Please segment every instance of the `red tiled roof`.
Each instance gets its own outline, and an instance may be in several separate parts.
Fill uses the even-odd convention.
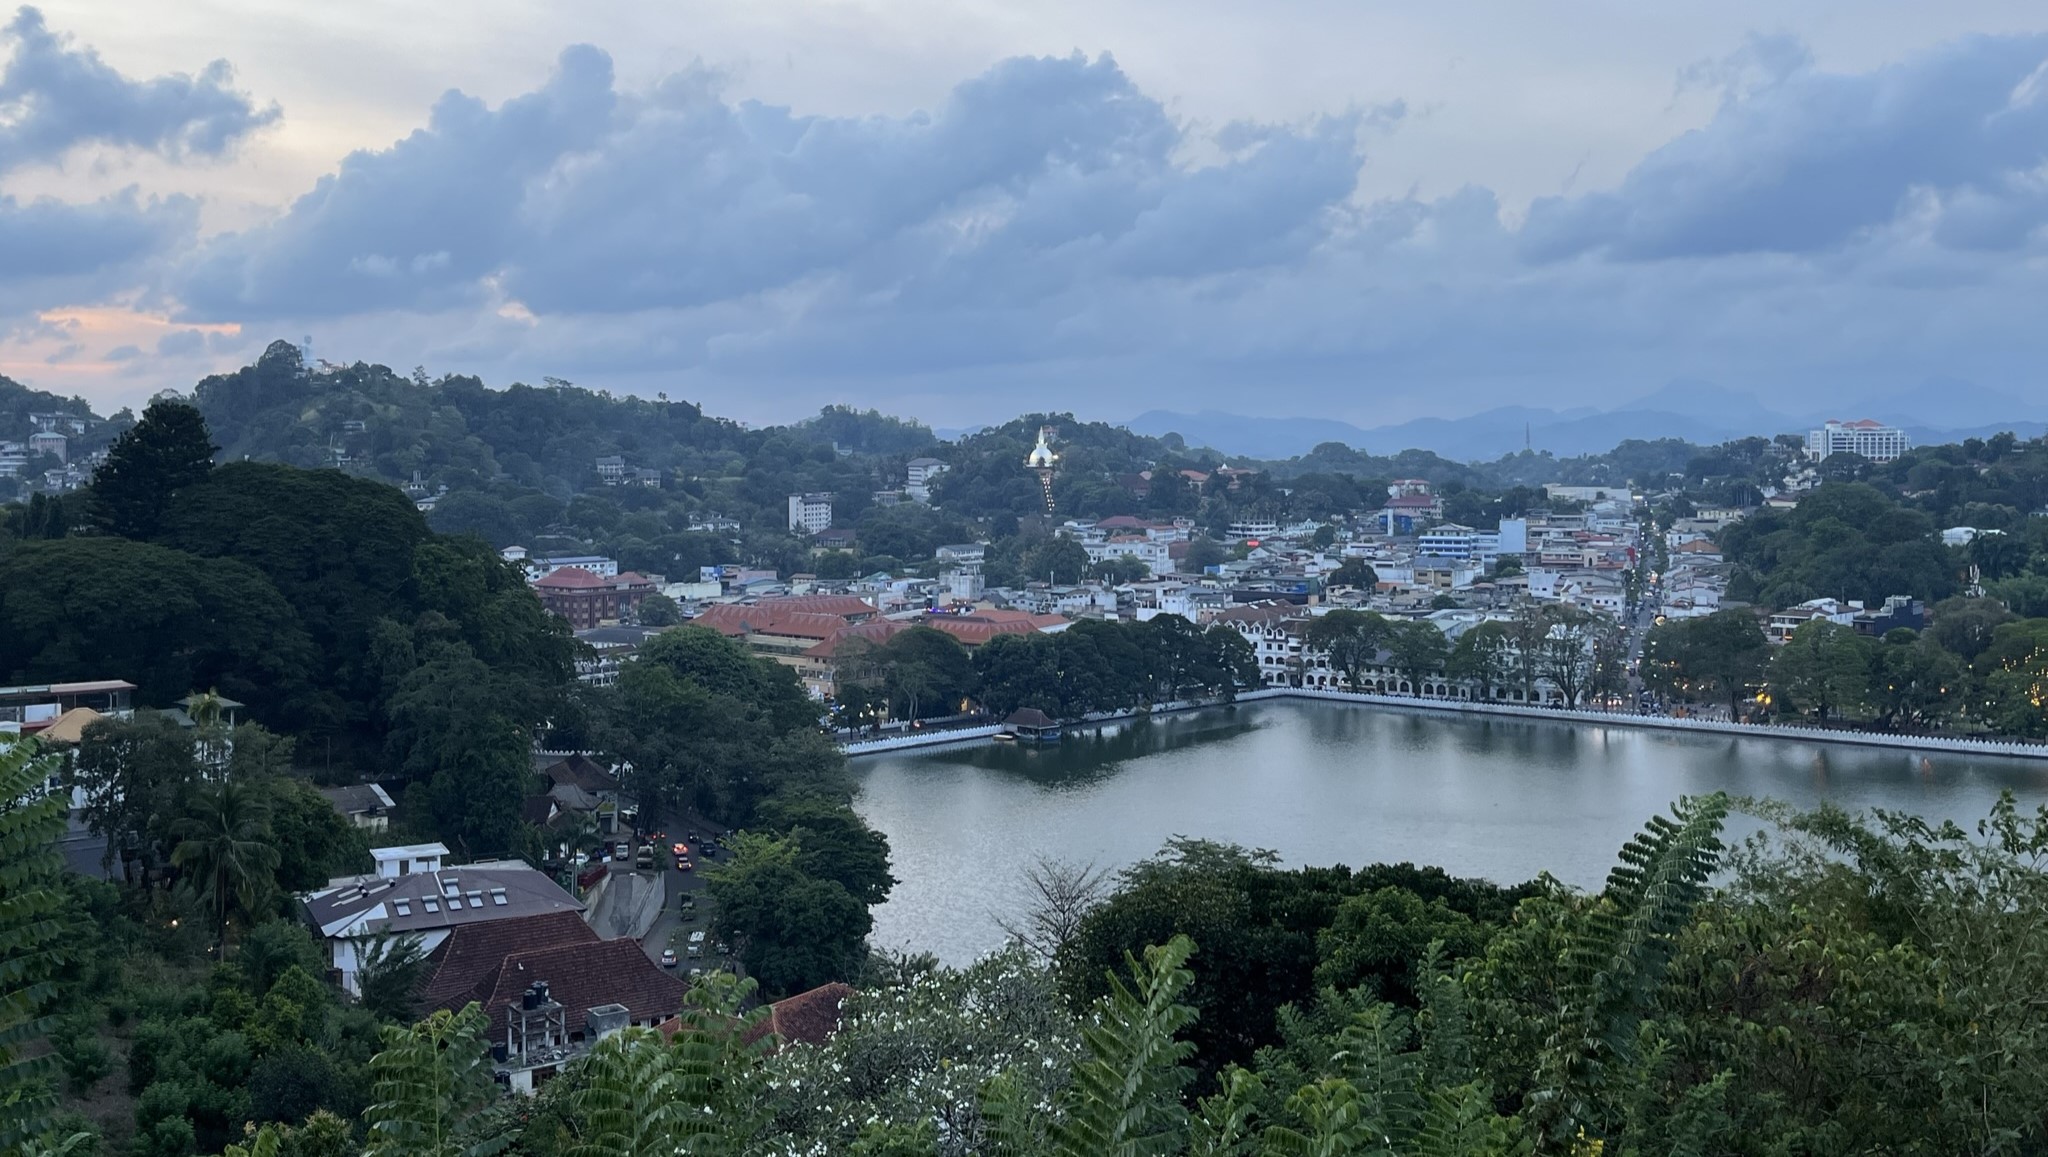
[[[1064,625],[1069,621],[1058,615],[1032,615],[1021,612],[989,610],[967,615],[928,615],[915,620],[878,620],[839,629],[805,654],[824,660],[835,656],[847,640],[860,639],[879,644],[899,633],[917,627],[927,627],[950,635],[969,648],[977,647],[1002,634],[1024,634]]]
[[[590,589],[608,585],[607,581],[599,576],[580,567],[562,567],[551,572],[536,583],[537,587],[551,589]]]
[[[823,640],[848,626],[847,617],[838,614],[791,611],[765,603],[754,605],[722,604],[707,608],[691,621],[692,625],[706,627],[728,636],[739,636],[752,633]],[[869,607],[866,613],[873,614],[875,608]]]
[[[572,943],[509,953],[502,958],[490,995],[482,1003],[490,1019],[487,1039],[503,1040],[508,1010],[519,1002],[526,989],[536,981],[548,982],[550,998],[563,1006],[569,1033],[582,1031],[589,1008],[612,1003],[624,1005],[635,1023],[674,1015],[682,1006],[688,985],[651,962],[638,942],[629,938],[590,942]]]
[[[420,991],[423,1003],[430,1008],[459,1008],[473,1000],[483,1001],[488,996],[498,969],[510,952],[566,944],[598,942],[599,938],[577,912],[570,911],[458,926],[428,957],[429,971]]]
[[[876,607],[855,596],[821,594],[816,595],[790,596],[763,600],[757,605],[783,611],[826,614],[848,617],[876,614]]]
[[[743,1040],[749,1045],[773,1034],[779,1043],[792,1041],[813,1045],[823,1045],[837,1032],[843,1017],[845,1000],[856,991],[842,982],[831,982],[817,988],[789,997],[768,1006],[768,1016],[747,1032]],[[680,1017],[672,1017],[655,1026],[665,1039],[673,1037],[681,1028]]]

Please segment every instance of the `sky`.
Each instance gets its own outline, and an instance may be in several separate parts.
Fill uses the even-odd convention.
[[[772,423],[845,402],[957,427],[1043,409],[1117,421],[1151,409],[1339,418],[1367,426],[1509,405],[1610,408],[1661,390],[1741,391],[1797,411],[1959,380],[2031,401],[2048,396],[2048,7],[2035,0],[1641,3],[1120,0],[664,0],[271,3],[254,0],[52,0],[0,12],[0,374],[113,409],[252,360],[270,340],[310,341],[315,358],[478,375],[493,386],[551,376],[606,390],[693,399],[715,414]]]

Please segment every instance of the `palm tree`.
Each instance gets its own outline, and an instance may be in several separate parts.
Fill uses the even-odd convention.
[[[274,885],[274,872],[280,857],[273,844],[267,803],[252,787],[231,780],[195,789],[187,810],[170,824],[169,833],[178,841],[171,855],[172,863],[185,874],[196,895],[213,909],[218,943],[224,944],[231,911],[256,912]]]

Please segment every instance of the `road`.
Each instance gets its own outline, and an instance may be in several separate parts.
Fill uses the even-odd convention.
[[[709,957],[692,962],[686,955],[685,939],[690,931],[709,928],[710,906],[701,869],[730,855],[729,850],[706,856],[700,842],[687,840],[691,831],[701,836],[725,830],[692,812],[665,816],[657,830],[665,834],[657,842],[657,871],[664,879],[664,901],[661,914],[641,942],[648,957],[658,963],[664,950],[673,947],[681,959],[677,971],[685,973],[691,967],[720,967],[727,963],[723,958]],[[690,843],[691,858],[698,867],[688,872],[676,870],[670,848],[676,842]],[[696,908],[690,913],[681,912],[678,901],[686,894],[696,897]],[[613,864],[614,870],[631,868],[631,863]]]

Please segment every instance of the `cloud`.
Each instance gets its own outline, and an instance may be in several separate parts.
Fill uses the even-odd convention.
[[[218,157],[246,135],[280,118],[276,104],[259,109],[248,95],[232,89],[232,70],[225,60],[212,62],[196,76],[175,73],[146,80],[130,80],[104,62],[92,48],[72,49],[67,38],[50,31],[38,9],[24,6],[0,31],[0,45],[12,45],[12,54],[0,79],[0,172],[30,164],[55,161],[76,146],[97,143],[155,153],[174,160],[193,156]]]
[[[1539,199],[1530,208],[1522,249],[1534,261],[1556,260],[1593,251],[1619,260],[1649,260],[1762,252],[1813,253],[1836,249],[1900,219],[1921,195],[1957,203],[1950,238],[1970,244],[2014,244],[2040,215],[2039,185],[2031,180],[2048,160],[2048,97],[2041,80],[2048,63],[2048,35],[1965,38],[1908,61],[1855,75],[1821,72],[1797,43],[1756,41],[1717,76],[1731,87],[1713,122],[1650,153],[1614,191]]]
[[[1615,405],[1683,376],[1811,400],[1945,376],[2027,386],[2046,352],[2035,308],[2048,286],[2048,36],[1958,39],[1862,74],[1826,70],[1796,37],[1757,38],[1678,77],[1679,88],[1719,94],[1705,124],[1648,152],[1611,185],[1539,199],[1523,214],[1483,185],[1373,200],[1359,190],[1374,134],[1428,132],[1396,103],[1283,123],[1190,123],[1106,56],[1015,57],[961,82],[926,112],[886,116],[812,115],[727,95],[719,73],[693,66],[645,87],[621,86],[598,48],[569,48],[538,87],[494,105],[454,90],[439,97],[420,128],[386,147],[357,151],[266,224],[198,242],[186,202],[120,198],[98,207],[0,203],[0,263],[7,259],[9,213],[107,214],[113,225],[77,255],[55,244],[38,251],[43,266],[107,284],[118,270],[180,325],[243,323],[232,336],[186,329],[157,338],[159,356],[223,358],[310,332],[324,355],[535,380],[543,375],[702,398],[714,411],[775,420],[831,400],[890,406],[952,424],[1044,405],[1112,418],[1163,405],[1381,420],[1504,404]]]
[[[195,329],[182,329],[166,333],[158,339],[155,349],[158,355],[168,357],[186,356],[203,352],[207,345],[207,335],[202,331]]]
[[[190,197],[144,198],[133,188],[86,204],[72,204],[45,197],[25,202],[0,194],[0,300],[48,291],[51,282],[128,272],[141,260],[171,250],[196,233],[198,204]],[[42,305],[61,304],[47,299]]]
[[[1353,192],[1360,164],[1357,117],[1332,117],[1297,131],[1265,126],[1220,163],[1190,168],[1176,159],[1195,139],[1107,57],[1013,58],[960,85],[936,112],[895,118],[797,116],[788,109],[722,99],[710,73],[677,73],[643,95],[614,91],[609,58],[591,48],[570,49],[544,87],[493,110],[459,93],[442,98],[425,129],[383,151],[356,153],[273,225],[216,241],[175,288],[195,317],[329,314],[393,308],[442,308],[502,295],[541,316],[698,307],[804,286],[832,298],[1030,299],[1085,278],[1199,278],[1282,262],[1310,250],[1329,232],[1331,211]]]

